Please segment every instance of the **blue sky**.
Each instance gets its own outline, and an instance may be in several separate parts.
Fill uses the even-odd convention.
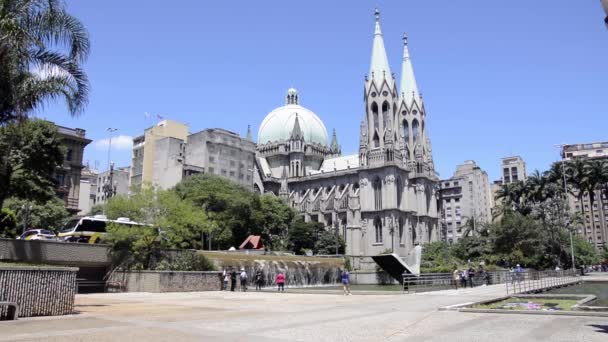
[[[266,114],[282,104],[285,91],[292,86],[300,91],[301,103],[318,114],[330,132],[335,127],[344,153],[358,150],[359,121],[363,112],[363,78],[369,67],[373,33],[375,1],[244,1],[188,1],[120,0],[88,1],[67,1],[69,10],[83,21],[91,34],[92,50],[86,68],[92,84],[90,102],[84,114],[71,119],[62,103],[49,104],[37,115],[67,126],[84,128],[94,142],[86,149],[85,158],[93,167],[97,160],[102,170],[107,166],[107,150],[99,140],[107,138],[106,127],[119,128],[115,135],[137,136],[154,123],[144,112],[188,123],[192,132],[211,127],[222,127],[244,135],[248,124],[252,125],[254,135]],[[493,1],[483,0],[379,1],[384,38],[392,69],[399,76],[402,49],[401,36],[407,31],[418,84],[425,98],[430,135],[436,167],[444,179],[451,176],[457,164],[472,159],[488,172],[492,181],[500,176],[500,157],[519,154],[527,161],[529,170],[544,169],[559,156],[554,144],[608,140],[608,35],[599,1],[545,0]],[[120,165],[129,165],[131,156],[126,139],[118,139],[111,157]]]

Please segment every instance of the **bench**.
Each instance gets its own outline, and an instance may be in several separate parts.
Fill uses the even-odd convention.
[[[17,303],[13,302],[0,302],[0,307],[7,306],[7,308],[8,306],[6,319],[9,320],[17,320],[19,315],[19,306]]]

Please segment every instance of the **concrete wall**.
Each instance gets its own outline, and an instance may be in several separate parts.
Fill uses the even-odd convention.
[[[0,301],[6,301],[19,303],[20,309],[19,317],[46,316],[64,315],[73,313],[76,288],[76,276],[77,268],[33,267],[0,267]],[[6,307],[0,310],[0,319],[6,315]]]
[[[171,271],[133,271],[131,272],[117,272],[112,275],[108,282],[108,292],[150,292],[154,293],[167,292],[187,292],[210,291],[216,291],[221,290],[220,272],[193,272]]]
[[[7,239],[0,239],[0,261],[13,261],[30,263],[60,265],[73,266],[109,266],[111,261],[108,255],[109,247],[102,245],[97,245],[57,242],[53,241],[30,241]]]

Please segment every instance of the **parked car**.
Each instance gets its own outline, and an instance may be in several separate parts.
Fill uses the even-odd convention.
[[[23,240],[57,240],[57,236],[56,235],[53,231],[46,229],[31,229],[26,231],[20,236],[16,239]]]

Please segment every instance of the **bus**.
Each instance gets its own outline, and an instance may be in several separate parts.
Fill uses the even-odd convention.
[[[94,244],[99,243],[102,241],[106,234],[106,228],[108,224],[116,224],[129,227],[138,226],[148,226],[146,225],[132,221],[128,218],[122,217],[115,220],[108,219],[105,215],[97,215],[93,216],[88,216],[72,219],[66,222],[59,232],[58,237],[61,240],[67,242],[74,242]]]

